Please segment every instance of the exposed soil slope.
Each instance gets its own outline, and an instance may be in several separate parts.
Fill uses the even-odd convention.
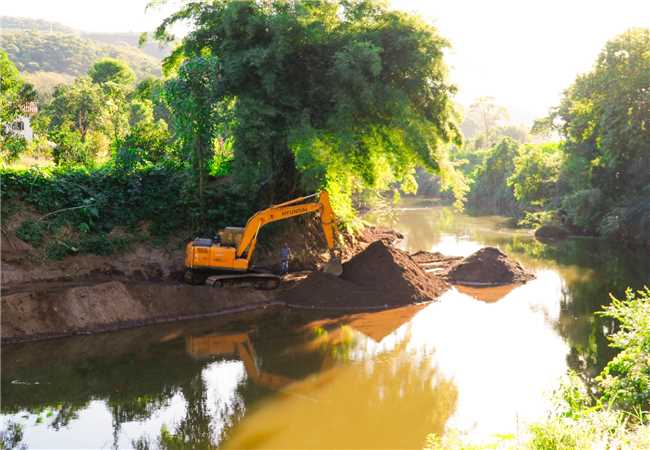
[[[216,289],[205,286],[198,287],[178,284],[140,283],[126,283],[113,281],[97,284],[58,288],[50,286],[30,291],[2,295],[2,319],[1,334],[3,341],[10,341],[102,331],[164,321],[207,316],[229,311],[233,312],[245,308],[249,309],[269,304],[274,296],[270,291],[246,290],[244,294],[241,289],[231,288]]]
[[[465,258],[450,269],[447,275],[448,280],[453,283],[481,285],[492,285],[516,283],[523,283],[534,278],[533,274],[525,270],[520,263],[511,259],[505,254],[498,249],[493,247],[486,247]]]
[[[427,273],[407,254],[381,241],[376,241],[343,265],[343,276],[338,278],[317,272],[312,273],[279,299],[289,304],[337,307],[345,306],[356,307],[388,305],[395,306],[434,300],[448,288],[447,282]]]
[[[183,264],[183,249],[181,245],[163,249],[141,243],[127,252],[110,256],[86,255],[69,256],[60,261],[47,260],[38,251],[15,236],[15,224],[3,223],[1,256],[2,260],[2,322],[1,335],[3,342],[27,340],[75,334],[85,334],[152,323],[228,313],[243,309],[249,310],[271,304],[278,305],[277,299],[285,291],[303,282],[305,276],[288,279],[277,291],[261,291],[239,288],[216,289],[205,286],[188,286],[175,281],[182,278]],[[272,268],[278,252],[273,242],[288,242],[294,251],[292,270],[303,268],[316,269],[328,255],[323,250],[325,243],[309,237],[317,237],[322,240],[322,232],[317,224],[306,230],[297,226],[287,228],[265,242],[266,249],[261,249],[257,259]],[[375,239],[393,242],[400,237],[397,233],[385,229],[369,228],[358,237],[344,236],[348,242],[343,256],[351,257]],[[363,287],[349,286],[350,282],[315,272],[309,283],[333,284],[331,291],[336,293],[336,286],[342,283],[340,290],[348,295],[356,289],[361,300],[375,297]]]

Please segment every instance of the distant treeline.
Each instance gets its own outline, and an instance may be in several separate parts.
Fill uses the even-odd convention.
[[[466,135],[465,144],[452,150],[452,159],[462,170],[469,186],[466,207],[471,211],[486,214],[506,214],[515,217],[523,226],[553,225],[564,228],[570,233],[597,235],[611,239],[650,243],[650,29],[631,29],[607,42],[590,72],[580,75],[565,92],[560,103],[548,116],[537,121],[532,130],[504,125],[508,113],[488,98],[479,99],[468,111],[462,128]],[[440,191],[435,180],[420,173],[420,192],[437,195]]]

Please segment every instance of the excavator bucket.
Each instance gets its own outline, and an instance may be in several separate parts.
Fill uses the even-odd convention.
[[[339,257],[332,256],[329,262],[325,264],[323,268],[323,272],[339,277],[343,273],[343,269],[341,261]]]

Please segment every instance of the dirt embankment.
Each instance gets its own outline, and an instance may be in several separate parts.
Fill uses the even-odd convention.
[[[297,281],[289,280],[282,289],[274,291],[228,288],[216,289],[205,286],[189,286],[179,282],[183,269],[183,249],[169,250],[150,247],[142,244],[129,253],[110,256],[82,255],[70,256],[61,261],[42,260],[31,247],[12,235],[3,233],[2,248],[2,324],[1,337],[4,342],[27,340],[76,334],[82,334],[136,326],[143,324],[227,314],[239,311],[280,305],[277,298]],[[386,230],[367,229],[356,239],[349,238],[345,250],[349,255],[362,248],[376,236],[390,243],[398,238],[397,234]],[[295,266],[310,265],[316,268],[324,259],[323,252],[314,244],[310,250],[307,246]],[[264,264],[264,258],[273,252],[260,252],[260,259]]]
[[[2,341],[18,341],[105,331],[153,323],[220,315],[273,306],[274,295],[271,291],[248,290],[242,295],[242,289],[230,288],[215,289],[178,284],[144,283],[123,283],[116,280],[92,285],[47,287],[34,290],[3,295],[2,302]]]

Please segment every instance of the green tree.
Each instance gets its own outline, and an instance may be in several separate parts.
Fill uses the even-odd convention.
[[[129,132],[123,140],[119,142],[115,158],[115,165],[125,171],[131,170],[142,164],[159,162],[171,153],[169,149],[171,137],[166,124],[162,119],[155,120],[152,102],[148,100],[140,100],[136,98],[129,105]]]
[[[476,168],[473,182],[468,199],[468,203],[471,208],[483,212],[516,214],[519,209],[512,191],[507,180],[513,174],[515,167],[514,161],[520,146],[510,138],[503,138],[500,142],[490,149],[482,164]]]
[[[127,98],[132,91],[135,80],[135,74],[131,69],[126,62],[117,59],[109,58],[103,58],[91,66],[88,72],[89,77],[93,82],[101,87],[104,95],[103,101],[102,114],[105,131],[110,136],[116,145],[122,137],[128,134],[128,105]]]
[[[73,84],[65,86],[60,86],[55,89],[52,101],[46,108],[46,113],[51,119],[49,124],[50,130],[57,128],[67,122],[71,129],[79,132],[81,141],[85,142],[89,132],[98,129],[101,124],[101,117],[104,104],[102,91],[98,86],[93,84],[89,78],[85,77],[80,77],[75,80]]]
[[[55,89],[51,102],[45,106],[36,124],[37,128],[48,133],[49,138],[55,145],[53,152],[55,164],[60,165],[76,164],[91,165],[101,146],[100,142],[105,101],[103,92],[100,87],[92,83],[88,77],[79,77],[70,85],[59,86]]]
[[[572,158],[581,158],[589,162],[587,168],[592,184],[614,200],[638,191],[650,184],[650,29],[639,29],[629,30],[607,43],[601,52],[592,71],[578,77],[574,83],[565,93],[560,105],[552,115],[554,120],[560,123],[560,130],[566,140],[565,148]]]
[[[512,188],[516,200],[525,204],[543,207],[560,194],[559,178],[564,160],[564,154],[558,143],[550,143],[548,144],[530,144],[521,146],[514,161],[514,169],[512,174],[507,180],[507,184]]]
[[[447,143],[461,141],[451,97],[456,90],[447,82],[443,51],[448,45],[435,28],[408,14],[388,10],[383,4],[367,1],[338,1],[268,2],[215,0],[206,3],[192,2],[164,21],[156,32],[158,39],[166,39],[169,26],[180,20],[191,20],[195,29],[184,39],[181,49],[185,56],[204,64],[210,54],[212,69],[207,99],[216,96],[232,108],[232,129],[226,134],[234,140],[234,162],[240,183],[263,195],[261,202],[277,201],[299,191],[327,187],[341,203],[349,200],[352,190],[365,186],[379,188],[392,182],[412,182],[414,168],[419,165],[431,171],[453,172],[453,166],[446,164]],[[187,97],[199,99],[206,94],[198,91]],[[189,83],[180,76],[178,83]],[[456,178],[446,177],[451,184]]]
[[[12,125],[23,112],[26,103],[35,100],[35,92],[32,86],[23,82],[16,67],[9,58],[6,52],[0,50],[0,155],[3,161],[9,161],[15,159],[26,148],[26,143],[23,137],[15,134],[12,129]]]
[[[88,73],[89,76],[94,83],[101,84],[112,82],[119,85],[128,86],[134,84],[136,75],[126,62],[113,58],[102,58],[96,62],[89,68]]]
[[[166,96],[174,112],[175,127],[176,133],[185,151],[186,157],[190,160],[196,176],[198,197],[202,215],[205,215],[205,195],[207,175],[210,161],[214,151],[213,141],[215,137],[216,126],[222,119],[219,103],[222,98],[222,84],[218,78],[218,60],[214,57],[195,57],[184,63],[178,72],[177,78],[169,80],[166,85]]]

